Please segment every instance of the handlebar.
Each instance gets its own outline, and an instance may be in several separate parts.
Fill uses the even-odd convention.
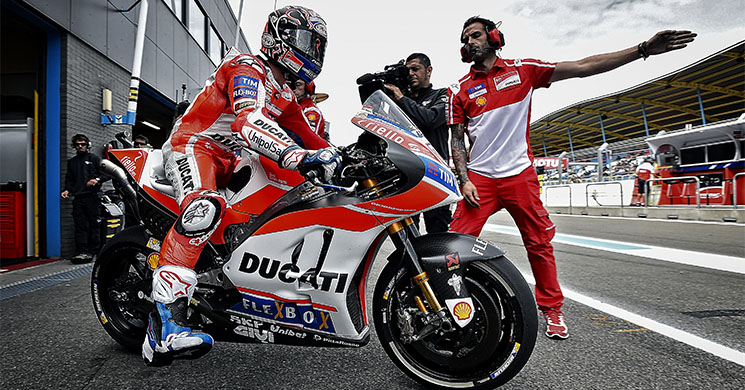
[[[320,181],[319,177],[319,173],[317,169],[312,169],[304,174],[305,178],[316,186],[336,190],[343,191],[347,193],[351,193],[354,192],[359,183],[355,181],[351,186],[347,187],[339,186],[331,184],[327,184]],[[344,155],[342,150],[339,150],[343,160],[344,160]]]

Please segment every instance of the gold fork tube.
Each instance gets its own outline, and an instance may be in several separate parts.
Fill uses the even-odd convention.
[[[415,302],[417,306],[421,312],[426,313],[427,311],[426,307],[425,307],[423,302],[421,298],[418,295],[414,297]]]
[[[441,311],[442,307],[435,296],[433,291],[429,283],[429,278],[425,271],[420,274],[415,276],[413,279],[420,288],[425,298],[435,312]]]

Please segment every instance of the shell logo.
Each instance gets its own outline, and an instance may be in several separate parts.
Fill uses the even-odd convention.
[[[478,97],[475,102],[479,106],[484,106],[486,103],[486,98],[482,96],[480,97]]]
[[[153,270],[154,270],[158,267],[159,261],[159,254],[157,253],[152,253],[148,256],[147,260],[149,267]]]
[[[459,302],[453,309],[453,313],[457,318],[459,320],[465,320],[471,317],[472,311],[471,305],[470,305],[466,302]]]

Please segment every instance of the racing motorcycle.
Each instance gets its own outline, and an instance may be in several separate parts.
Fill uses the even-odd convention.
[[[372,297],[372,320],[383,349],[401,370],[428,388],[495,388],[513,378],[528,361],[537,336],[537,315],[531,291],[519,272],[497,246],[472,236],[454,233],[420,234],[410,217],[432,208],[452,204],[462,198],[452,172],[408,117],[381,91],[371,94],[351,122],[363,131],[355,144],[341,148],[344,166],[329,184],[303,178],[296,172],[279,169],[276,163],[249,150],[241,150],[241,160],[222,192],[229,204],[225,215],[197,263],[198,284],[187,315],[191,327],[209,333],[216,340],[244,343],[268,343],[322,347],[361,347],[369,342],[371,335],[366,299],[371,267],[385,238],[389,237],[395,247],[378,277]],[[141,222],[108,240],[93,267],[91,286],[94,308],[103,328],[116,342],[139,352],[153,303],[150,297],[153,271],[158,265],[160,244],[179,213],[174,191],[165,177],[160,150],[128,149],[110,151],[110,160],[102,162],[102,169],[117,180],[123,197]]]

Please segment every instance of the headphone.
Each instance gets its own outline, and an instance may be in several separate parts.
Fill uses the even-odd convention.
[[[75,149],[75,143],[81,141],[85,141],[86,143],[87,148],[89,151],[91,147],[91,143],[89,139],[86,135],[82,134],[78,133],[80,134],[76,134],[72,137],[71,144],[72,148]]]
[[[465,26],[478,22],[482,23],[487,33],[487,41],[491,47],[495,50],[502,48],[505,44],[504,36],[502,32],[498,30],[498,25],[490,20],[475,16],[467,20]],[[460,50],[461,58],[462,62],[468,63],[474,61],[470,58],[464,44]],[[501,25],[501,20],[498,24]]]

